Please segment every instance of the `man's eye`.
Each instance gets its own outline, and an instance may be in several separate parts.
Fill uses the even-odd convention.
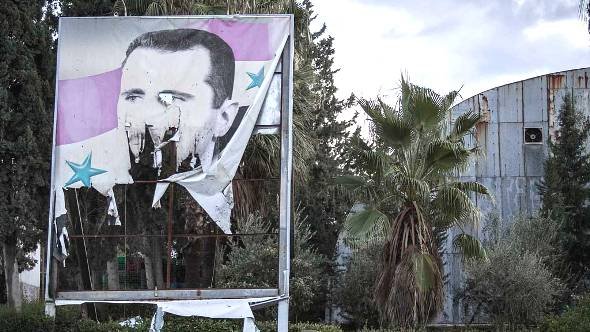
[[[132,102],[136,102],[135,101],[142,98],[141,96],[135,95],[127,95],[125,98],[125,100]]]
[[[186,99],[184,97],[178,96],[172,96],[172,100],[175,101],[179,100],[181,101],[185,101]]]

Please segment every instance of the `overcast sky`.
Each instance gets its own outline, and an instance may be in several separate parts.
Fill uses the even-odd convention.
[[[335,38],[335,63],[340,72],[335,76],[340,98],[346,97],[352,92],[361,96],[391,95],[394,88],[398,86],[400,72],[408,73],[412,81],[442,93],[462,86],[461,95],[466,98],[499,85],[551,72],[590,66],[590,36],[587,31],[586,24],[578,18],[578,0],[352,0],[314,0],[314,9],[318,17],[315,23],[326,22],[327,32]]]

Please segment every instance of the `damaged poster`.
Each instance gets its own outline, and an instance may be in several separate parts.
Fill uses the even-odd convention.
[[[56,200],[54,208],[56,220],[66,212],[63,191],[71,188],[92,187],[108,198],[107,212],[113,225],[121,224],[113,186],[146,179],[134,179],[132,170],[141,158],[150,158],[152,168],[158,172],[152,207],[159,207],[159,201],[170,183],[176,183],[184,187],[224,233],[230,233],[230,215],[233,204],[231,182],[237,170],[249,139],[260,119],[279,118],[262,112],[267,95],[281,98],[268,93],[289,33],[289,17],[231,17],[209,18],[187,17],[167,18],[143,17],[64,18],[60,20],[56,121],[53,179]],[[161,170],[165,162],[174,165],[174,171],[164,175]]]

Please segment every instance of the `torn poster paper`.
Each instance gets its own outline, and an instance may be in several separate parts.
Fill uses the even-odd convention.
[[[193,300],[153,301],[95,301],[73,300],[61,300],[57,299],[54,303],[58,306],[67,305],[79,305],[86,302],[107,303],[121,304],[130,303],[139,303],[156,305],[156,312],[152,319],[151,330],[158,331],[164,326],[164,313],[169,313],[181,316],[196,316],[212,318],[229,319],[244,319],[243,332],[253,332],[258,331],[254,322],[254,316],[250,305],[252,304],[279,299],[271,297],[263,297],[261,298],[229,299]]]
[[[134,181],[129,171],[146,150],[146,143],[151,140],[153,167],[159,170],[167,150],[162,147],[174,142],[176,165],[190,165],[191,171],[178,173],[166,179],[153,179],[160,181],[154,200],[156,206],[168,183],[175,182],[184,187],[225,233],[230,232],[229,217],[233,203],[231,184],[249,139],[258,120],[278,117],[260,114],[289,32],[290,17],[236,17],[214,18],[180,17],[155,18],[129,17],[62,18],[60,22],[55,152],[54,179],[56,218],[65,212],[64,195],[56,193],[69,188],[92,187],[108,198],[108,214],[116,224],[120,222],[112,188],[116,184],[130,184]],[[280,98],[280,94],[273,93],[272,98]]]

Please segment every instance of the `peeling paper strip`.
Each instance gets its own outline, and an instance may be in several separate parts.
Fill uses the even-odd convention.
[[[231,234],[230,225],[230,217],[233,204],[233,198],[231,194],[231,182],[236,172],[256,123],[265,97],[273,77],[273,74],[267,74],[252,104],[248,109],[235,133],[221,153],[219,159],[214,161],[207,172],[203,172],[201,167],[189,172],[178,173],[160,181],[156,186],[152,207],[157,207],[170,182],[176,183],[184,187],[203,208],[220,228],[227,234]],[[270,66],[274,70],[281,58],[281,54],[286,44],[288,33],[283,38]]]
[[[152,320],[152,326],[156,332],[163,324],[163,313],[165,312],[181,316],[197,316],[211,318],[240,319],[244,319],[243,331],[248,332],[254,332],[258,331],[254,322],[254,316],[249,303],[254,303],[263,302],[275,299],[277,297],[266,297],[262,298],[232,299],[196,300],[158,301],[95,301],[73,300],[63,300],[55,299],[55,306],[70,305],[79,305],[87,302],[100,303],[125,304],[151,304],[157,306],[156,312]],[[157,317],[158,311],[162,313],[162,322]]]
[[[107,215],[114,219],[114,223],[113,224],[117,226],[121,226],[121,223],[115,198],[114,192],[112,188],[109,190],[107,194],[108,200],[108,206]]]
[[[60,255],[63,256],[63,263],[65,267],[65,257],[69,256],[68,248],[70,243],[67,228],[65,227],[65,223],[60,223],[58,228],[58,218],[64,218],[67,212],[65,205],[65,201],[64,190],[59,188],[55,190],[54,213],[53,228],[56,236],[56,240],[55,244],[60,250]]]
[[[253,318],[244,318],[243,328],[243,332],[258,332],[260,331],[255,324],[255,322]]]
[[[249,303],[255,303],[269,301],[278,297],[262,297],[260,298],[229,299],[193,300],[154,301],[104,301],[82,300],[64,300],[56,299],[54,304],[58,306],[67,305],[79,305],[85,303],[100,303],[123,304],[150,304],[162,307],[165,312],[183,316],[198,316],[212,318],[225,318],[232,319],[254,317]]]
[[[61,188],[56,188],[55,191],[54,213],[55,218],[56,218],[67,213],[67,210],[65,206],[65,201],[64,190]]]

